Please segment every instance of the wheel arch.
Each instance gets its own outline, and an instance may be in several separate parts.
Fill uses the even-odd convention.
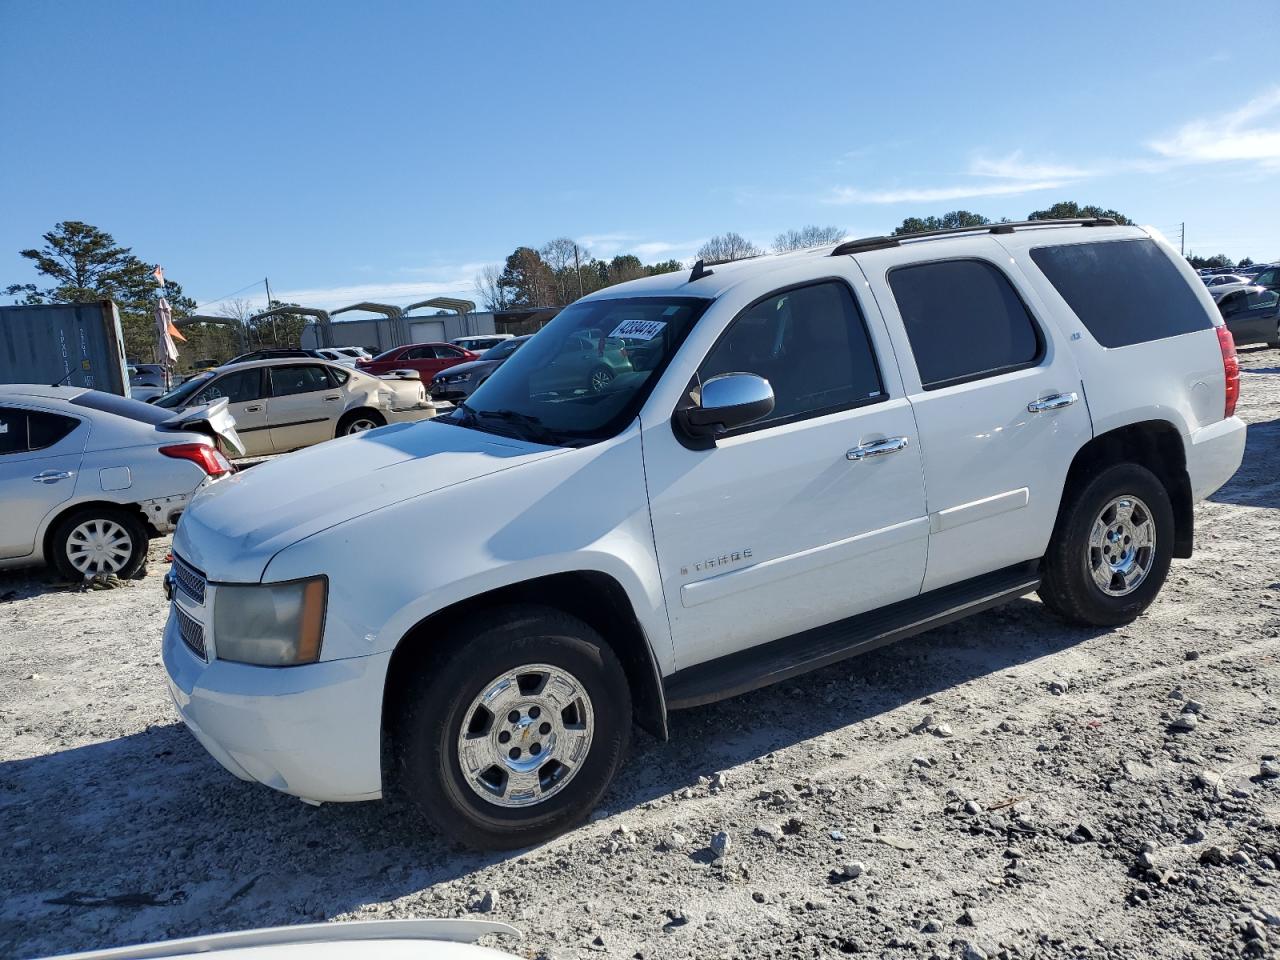
[[[1165,420],[1148,420],[1117,427],[1094,437],[1078,450],[1069,468],[1058,515],[1059,523],[1074,496],[1097,471],[1115,463],[1130,462],[1149,468],[1161,481],[1168,492],[1173,509],[1175,526],[1173,557],[1184,559],[1193,555],[1194,513],[1190,479],[1186,467],[1186,449],[1182,434],[1173,423]]]
[[[648,640],[624,587],[613,577],[600,571],[579,570],[550,574],[502,586],[462,599],[429,614],[406,631],[391,653],[384,689],[382,716],[384,741],[390,732],[398,704],[415,672],[429,665],[433,647],[432,640],[465,621],[472,613],[506,604],[534,604],[559,610],[585,621],[607,641],[623,665],[632,694],[634,723],[659,739],[667,740],[667,715],[659,667]]]
[[[57,528],[66,517],[73,513],[84,509],[97,507],[132,514],[138,518],[151,538],[160,535],[145,512],[138,503],[127,503],[97,498],[82,501],[68,501],[55,507],[45,519],[36,541],[41,551],[41,560],[47,563],[51,562],[53,556],[52,541]]]

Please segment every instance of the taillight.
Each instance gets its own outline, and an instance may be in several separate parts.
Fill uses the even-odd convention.
[[[198,443],[190,443],[164,446],[159,448],[159,452],[168,457],[187,460],[194,463],[210,476],[219,476],[233,471],[231,465],[221,453],[210,445]]]
[[[1225,395],[1224,418],[1228,418],[1234,415],[1239,397],[1240,387],[1240,368],[1232,333],[1223,325],[1216,328],[1222,356],[1225,382]]]

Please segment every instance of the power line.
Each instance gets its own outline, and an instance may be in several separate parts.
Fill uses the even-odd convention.
[[[252,283],[245,285],[244,287],[215,299],[207,301],[199,305],[196,309],[202,310],[212,305],[227,299],[252,288],[263,281],[257,280]]]

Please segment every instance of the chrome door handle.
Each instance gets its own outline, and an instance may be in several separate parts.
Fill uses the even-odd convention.
[[[851,461],[859,461],[870,458],[883,456],[900,451],[908,447],[910,440],[906,437],[892,437],[860,445],[847,451],[846,458]]]
[[[249,406],[245,407],[245,412],[250,413],[256,413],[262,411],[263,407],[259,405]]]
[[[341,396],[327,396],[322,399],[327,402],[339,401],[341,398]]]
[[[1070,393],[1058,394],[1032,402],[1027,405],[1028,412],[1037,413],[1061,409],[1074,404],[1078,399],[1078,395],[1073,392]]]
[[[49,484],[62,480],[69,479],[73,476],[72,472],[66,471],[59,471],[47,470],[32,477],[33,482]]]

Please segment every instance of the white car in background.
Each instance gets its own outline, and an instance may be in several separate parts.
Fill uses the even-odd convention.
[[[505,341],[513,338],[514,334],[489,334],[468,336],[454,339],[449,342],[453,345],[481,356],[490,349]]]
[[[196,493],[232,471],[222,452],[240,453],[240,444],[225,401],[177,413],[116,395],[82,388],[16,384],[0,387],[0,568],[52,563],[63,576],[75,580],[104,573],[130,578],[145,561],[148,538],[173,531],[179,516]]]
[[[420,379],[383,379],[328,361],[294,358],[228,364],[193,378],[154,402],[158,407],[179,411],[197,407],[221,398],[227,399],[247,456],[260,456],[302,448],[340,436],[358,433],[391,423],[411,422],[435,416],[435,409]]]
[[[470,919],[448,920],[420,920],[408,919],[307,924],[200,936],[127,947],[90,951],[61,956],[50,960],[155,960],[159,958],[190,960],[212,956],[218,960],[400,960],[517,960],[513,954],[475,945],[484,936],[520,936],[518,929],[502,923]]]
[[[371,355],[361,347],[330,347],[328,348],[320,348],[315,351],[319,356],[345,366],[354,368],[358,359],[370,359]]]

